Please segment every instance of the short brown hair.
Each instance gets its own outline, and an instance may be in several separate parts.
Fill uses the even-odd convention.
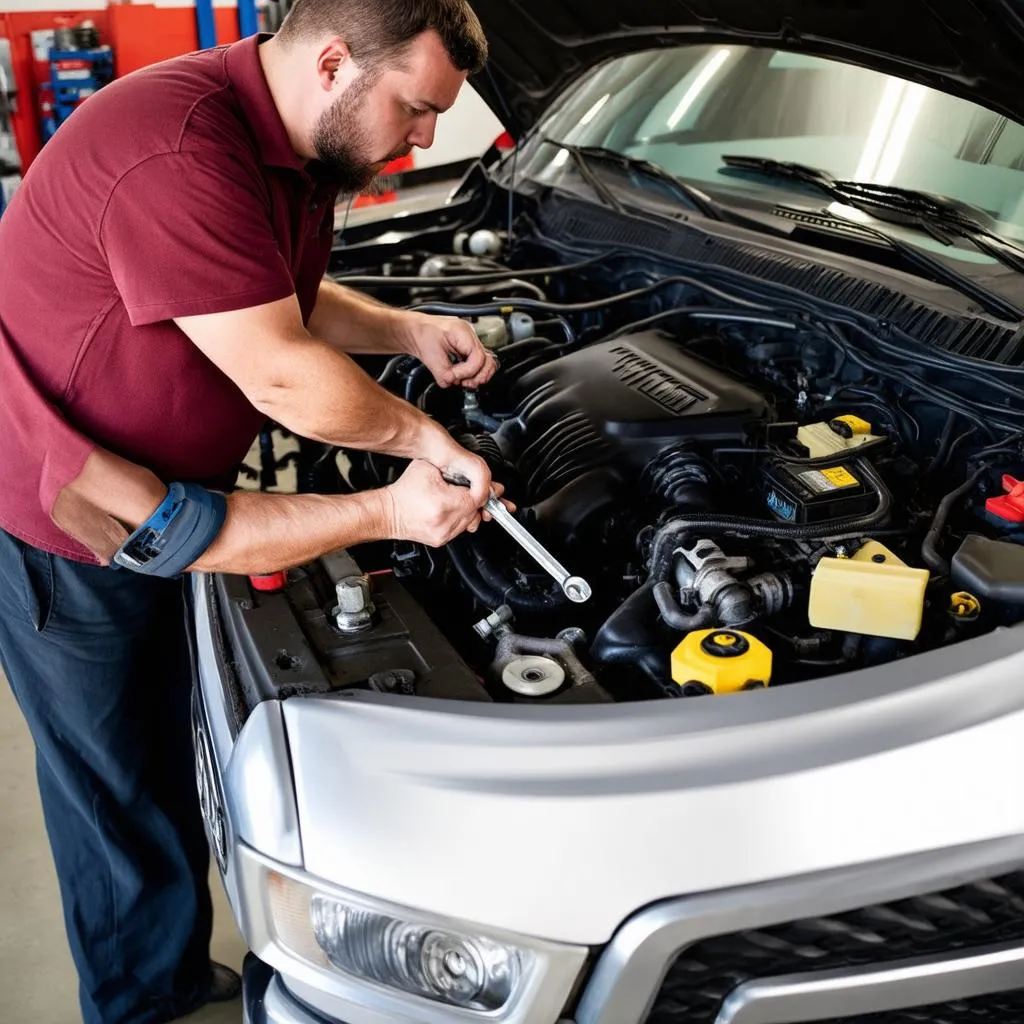
[[[438,34],[452,63],[457,70],[475,73],[482,69],[487,60],[488,46],[480,21],[467,0],[295,0],[277,35],[284,42],[315,38],[332,32],[344,38],[355,60],[368,67],[403,50],[421,33],[432,30]]]

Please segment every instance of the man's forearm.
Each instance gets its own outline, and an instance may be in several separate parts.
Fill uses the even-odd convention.
[[[340,447],[349,447],[405,457],[426,457],[435,437],[445,433],[441,427],[418,409],[383,388],[348,356],[317,337],[296,343],[286,369],[274,384],[251,397],[261,412],[298,435]]]
[[[228,515],[223,528],[213,543],[191,568],[196,571],[253,574],[269,573],[301,565],[337,548],[388,539],[389,527],[381,492],[371,491],[346,496],[292,495],[238,492],[228,496]]]
[[[192,568],[196,570],[254,574],[276,571],[302,564],[336,548],[389,538],[393,530],[389,504],[382,489],[344,496],[290,495],[239,492],[228,495],[228,516],[216,539]],[[167,493],[167,486],[150,471],[97,447],[89,457],[79,476],[64,487],[51,513],[56,524],[108,565],[128,535],[150,517]]]
[[[324,279],[320,286],[317,303],[308,325],[310,333],[346,353],[367,355],[382,354],[397,354],[405,351],[397,329],[403,312],[360,293]]]

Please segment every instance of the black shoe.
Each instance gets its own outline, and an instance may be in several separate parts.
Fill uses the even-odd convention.
[[[207,988],[199,995],[193,998],[183,1005],[178,1005],[155,1018],[154,1024],[168,1024],[195,1013],[209,1003],[221,1003],[231,1001],[241,994],[241,978],[235,971],[224,965],[210,961],[211,979]]]
[[[229,967],[216,962],[211,961],[211,968],[212,978],[206,1002],[215,1003],[228,1002],[240,996],[242,984],[240,975]]]

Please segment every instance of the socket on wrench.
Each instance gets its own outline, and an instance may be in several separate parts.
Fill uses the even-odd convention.
[[[581,577],[573,575],[515,519],[498,497],[492,495],[483,508],[498,525],[502,527],[534,560],[558,582],[565,596],[575,603],[585,603],[592,595],[592,589],[587,581]],[[469,486],[469,481],[464,476],[453,474],[444,474],[444,479],[452,485],[465,487]]]

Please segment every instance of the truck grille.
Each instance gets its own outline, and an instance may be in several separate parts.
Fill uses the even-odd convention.
[[[712,1024],[725,998],[739,985],[755,979],[865,965],[873,965],[932,954],[949,953],[1024,938],[1024,870],[999,877],[981,880],[956,888],[823,917],[807,918],[761,929],[711,937],[683,950],[671,964],[646,1024]],[[1023,1022],[1021,995],[1002,994],[936,1008],[878,1014],[857,1019],[855,1024],[907,1024],[920,1021],[932,1024],[1006,1024]],[[992,1008],[979,1016],[975,1004]]]
[[[1020,1024],[1024,1019],[1024,990],[993,994],[955,1002],[897,1010],[815,1022],[815,1024]]]

